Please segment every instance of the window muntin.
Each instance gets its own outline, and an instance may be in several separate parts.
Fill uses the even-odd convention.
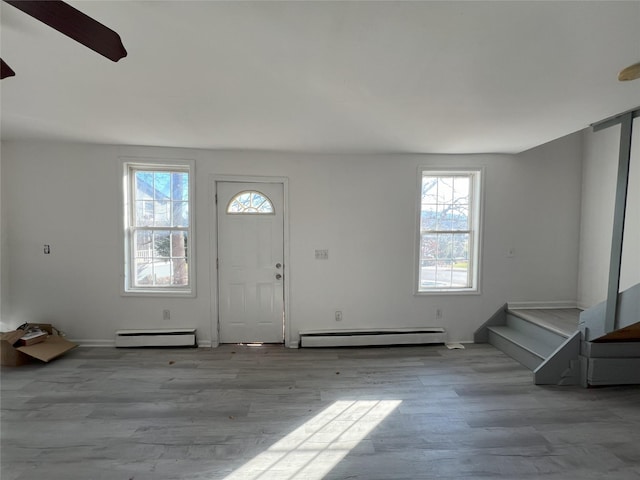
[[[191,264],[191,222],[190,205],[192,188],[190,181],[191,170],[189,165],[158,164],[126,164],[125,171],[127,187],[126,209],[125,262],[125,292],[140,293],[167,293],[190,294],[193,290]]]
[[[227,214],[275,214],[274,208],[272,203],[268,197],[259,191],[244,191],[239,193],[231,199],[227,207]]]
[[[472,292],[478,289],[479,206],[480,170],[460,171],[423,170],[421,178],[419,218],[418,293],[439,292]]]

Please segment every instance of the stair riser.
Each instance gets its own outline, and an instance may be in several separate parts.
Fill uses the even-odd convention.
[[[531,370],[535,370],[543,361],[543,359],[518,345],[495,333],[490,331],[489,334],[489,343]]]
[[[534,338],[543,343],[550,346],[552,351],[554,350],[566,341],[566,337],[563,336],[514,315],[508,312],[507,317],[507,325],[511,328],[520,332],[531,338]]]
[[[593,386],[606,385],[640,384],[640,358],[590,358],[586,360],[588,363],[587,380],[588,384]]]

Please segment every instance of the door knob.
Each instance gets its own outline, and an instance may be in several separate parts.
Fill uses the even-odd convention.
[[[275,267],[278,269],[280,269],[282,267],[281,263],[276,263]]]
[[[282,278],[282,275],[280,274],[276,274],[275,277],[278,281],[279,280]]]

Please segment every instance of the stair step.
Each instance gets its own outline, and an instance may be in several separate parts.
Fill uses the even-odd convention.
[[[518,332],[531,339],[534,344],[539,343],[548,347],[543,351],[550,350],[549,354],[566,341],[569,336],[562,332],[555,330],[549,328],[545,325],[537,323],[534,319],[525,318],[512,311],[508,311],[507,314],[506,326]]]
[[[532,370],[538,367],[557,347],[550,345],[536,337],[510,327],[511,326],[493,326],[488,328],[489,334],[489,343],[521,363]]]
[[[572,336],[579,328],[580,314],[582,310],[576,309],[534,309],[508,308],[508,313],[529,321],[541,327],[568,338]]]

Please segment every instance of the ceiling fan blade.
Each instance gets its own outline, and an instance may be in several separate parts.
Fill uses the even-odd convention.
[[[627,67],[621,71],[618,76],[618,81],[627,81],[634,80],[640,78],[640,62]]]
[[[4,0],[4,1],[60,32],[115,62],[128,55],[123,45],[120,37],[117,33],[66,3],[58,0],[34,1]]]
[[[0,60],[0,79],[3,79],[8,77],[15,76],[15,73],[12,68],[1,59]]]

